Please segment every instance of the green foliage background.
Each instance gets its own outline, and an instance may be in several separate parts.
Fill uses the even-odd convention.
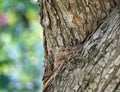
[[[39,92],[42,86],[43,66],[43,52],[44,54],[42,43],[42,28],[39,23],[39,8],[37,4],[33,4],[30,0],[0,0],[0,92]]]

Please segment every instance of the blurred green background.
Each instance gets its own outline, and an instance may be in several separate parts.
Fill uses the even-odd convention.
[[[39,92],[42,86],[42,78],[44,70],[43,67],[43,58],[44,50],[43,52],[42,33],[42,28],[39,23],[39,6],[36,4],[32,3],[32,1],[30,0],[0,0],[0,92]]]

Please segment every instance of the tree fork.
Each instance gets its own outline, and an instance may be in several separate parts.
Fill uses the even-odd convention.
[[[87,43],[91,38],[88,40],[89,35],[93,32],[92,36],[96,37],[96,35],[94,35],[97,31],[101,29],[100,38],[105,36],[103,32],[101,31],[105,30],[103,25],[101,24],[107,25],[109,24],[105,23],[105,21],[103,21],[116,6],[116,0],[67,0],[40,0],[40,5],[41,11],[40,9],[41,22],[44,32],[44,39],[45,55],[45,59],[44,61],[45,65],[44,82],[44,86],[49,81],[50,77],[51,76],[45,77],[47,75],[54,74],[55,73],[61,64],[63,60],[69,57],[70,57],[69,61],[71,62],[73,61],[77,63],[81,66],[78,70],[84,73],[82,74],[84,75],[79,74],[82,76],[86,75],[86,71],[85,73],[84,69],[88,68],[90,62],[91,64],[93,60],[89,60],[90,56],[95,58],[95,56],[100,58],[96,52],[100,50],[101,49],[96,49],[101,46],[102,46],[101,43],[105,45],[106,46],[110,44],[109,40],[106,40],[100,43],[99,45],[91,42],[92,44]],[[69,91],[71,87],[70,87],[66,85],[62,81],[63,85],[60,85],[60,78],[58,78],[58,81],[57,79],[55,85],[57,86],[50,84],[54,82],[50,82],[48,86],[46,88],[46,92],[63,92],[63,90],[57,87],[61,87],[64,85],[67,88],[64,88],[65,92],[74,92],[72,91],[73,90]],[[76,92],[82,92],[77,90],[88,90],[90,83],[88,83],[88,85],[84,87],[80,84],[73,86],[73,88]],[[94,56],[89,55],[87,50],[94,47],[95,51],[92,52]],[[100,90],[97,92],[102,92],[98,85],[96,89]],[[60,76],[65,75],[64,71],[63,73],[59,74]],[[76,68],[73,65],[77,66],[74,64],[72,65],[75,69],[71,71],[75,71]],[[64,67],[68,67],[70,65],[66,64]],[[98,63],[97,61],[95,65],[91,65],[91,67],[96,65]],[[92,81],[89,78],[87,82]],[[77,47],[80,47],[76,49],[78,50],[73,50]],[[72,52],[73,52],[70,56],[68,54]],[[73,74],[75,77],[75,74],[71,73],[71,77]],[[54,86],[50,89],[50,85]],[[74,57],[78,58],[75,61]],[[57,65],[57,69],[55,67],[56,63]],[[66,71],[70,69],[68,68],[67,68]],[[95,37],[95,39],[93,39],[97,42]],[[105,70],[102,67],[103,71]],[[61,77],[61,78],[65,78],[66,77]],[[105,33],[108,35],[110,34]],[[110,19],[112,18],[107,18]],[[106,48],[108,47],[103,47]],[[77,56],[73,56],[74,55],[75,55]],[[83,56],[86,55],[85,57]],[[79,87],[78,89],[76,88]]]

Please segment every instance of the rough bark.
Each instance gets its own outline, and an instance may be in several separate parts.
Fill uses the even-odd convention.
[[[44,61],[45,65],[45,69],[44,80],[43,92],[119,92],[120,90],[120,86],[119,88],[120,82],[120,39],[120,13],[119,8],[115,8],[116,5],[116,1],[114,0],[58,0],[40,0],[40,5],[41,9],[40,13],[41,19],[41,24],[43,25],[44,31],[44,37],[45,57]],[[114,7],[115,9],[113,10]]]

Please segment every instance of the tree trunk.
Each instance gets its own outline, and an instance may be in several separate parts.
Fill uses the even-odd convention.
[[[44,79],[44,84],[42,92],[120,92],[120,12],[119,7],[116,7],[118,2],[115,0],[39,0],[41,10],[40,11],[41,23],[43,27],[44,31],[44,41],[45,55],[44,59],[45,71],[43,81]]]

